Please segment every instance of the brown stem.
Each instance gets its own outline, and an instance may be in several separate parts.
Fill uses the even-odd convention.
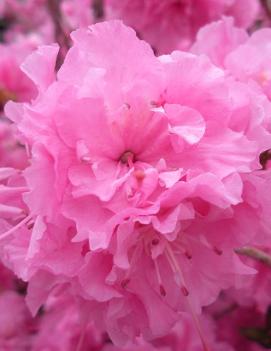
[[[271,0],[261,0],[261,3],[264,10],[268,17],[271,18]]]
[[[93,0],[92,3],[92,9],[94,14],[94,18],[97,20],[99,20],[103,19],[104,15],[104,1],[102,0]]]
[[[69,36],[63,25],[62,14],[61,15],[60,5],[61,1],[57,0],[47,0],[47,2],[48,10],[53,22],[55,30],[55,39],[60,46],[60,53],[58,57],[57,67],[58,66],[60,66],[64,59],[65,54],[68,49],[69,49],[70,45],[70,41]]]
[[[263,251],[259,249],[252,247],[243,247],[241,248],[235,249],[235,251],[237,254],[249,257],[266,265],[270,267],[271,269],[271,255],[270,255]]]

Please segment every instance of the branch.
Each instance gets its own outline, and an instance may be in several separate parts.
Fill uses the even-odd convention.
[[[266,14],[270,19],[271,15],[271,0],[261,0],[261,3],[264,10]]]
[[[60,1],[58,0],[47,0],[47,2],[48,10],[53,22],[55,31],[55,39],[59,45],[60,47],[60,55],[58,58],[59,61],[58,64],[60,66],[64,59],[65,54],[69,48],[70,46],[69,34],[68,34],[63,25],[62,16],[60,8]]]
[[[104,0],[93,0],[92,5],[92,7],[95,19],[98,20],[99,20],[103,19],[104,15],[104,3],[103,5]]]

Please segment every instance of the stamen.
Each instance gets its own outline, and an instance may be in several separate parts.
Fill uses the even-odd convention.
[[[190,261],[192,259],[192,255],[189,251],[185,251],[185,255]]]
[[[212,246],[207,240],[204,236],[200,236],[201,243],[207,247],[209,249],[213,251],[214,251],[214,253],[220,256],[223,254],[223,251],[215,246]]]
[[[133,163],[135,159],[135,156],[133,152],[131,151],[126,151],[121,155],[120,159],[121,163],[125,164],[129,166],[131,168],[133,167]]]
[[[166,293],[165,289],[163,285],[160,285],[159,287],[160,291],[160,293],[164,298],[166,295]]]
[[[173,266],[175,270],[179,275],[180,281],[183,286],[185,286],[183,275],[179,265],[174,254],[174,253],[171,248],[169,244],[167,244],[166,251],[168,252],[169,256],[172,261]]]
[[[139,249],[140,251],[140,245],[137,245],[132,254],[130,261],[130,266],[126,272],[124,278],[121,282],[120,284],[123,289],[126,289],[128,284],[130,283],[131,279],[129,277],[131,276],[131,272],[132,268],[136,265],[136,261],[138,254]]]
[[[176,274],[176,270],[175,267],[167,250],[165,250],[166,257],[171,268],[174,274],[175,272]]]
[[[205,236],[201,235],[200,236],[200,241],[203,245],[209,249],[213,250],[213,249],[212,245],[208,242]]]
[[[80,333],[80,337],[76,348],[76,351],[81,351],[83,346],[83,342],[85,337],[86,330],[86,326],[87,325],[83,326]]]
[[[216,254],[220,256],[223,254],[223,251],[215,246],[214,245],[213,249]]]
[[[152,240],[151,243],[154,247],[155,246],[158,245],[160,241],[158,240],[160,239],[156,238]]]
[[[156,272],[157,280],[159,284],[160,293],[162,296],[166,296],[166,291],[162,283],[161,275],[160,273],[159,266],[157,260],[157,259],[152,260],[154,261],[155,270]]]
[[[193,309],[190,301],[188,300],[191,313],[192,317],[194,321],[195,326],[199,335],[203,348],[204,351],[211,351],[208,345],[206,339],[205,341],[205,336],[203,334],[202,328],[199,320]]]
[[[34,224],[34,221],[29,222],[31,221],[29,221],[26,225],[26,227],[30,230],[32,230],[34,226],[35,222]]]
[[[174,246],[175,247],[182,253],[185,255],[187,259],[191,260],[192,258],[192,254],[188,250],[184,248],[183,244],[182,244],[176,240],[173,244]]]
[[[135,170],[134,173],[135,178],[139,181],[142,181],[145,177],[145,172],[142,170]]]
[[[13,233],[18,229],[20,228],[29,221],[32,217],[33,216],[29,215],[16,225],[7,231],[1,234],[0,235],[0,240],[1,240],[7,237]]]
[[[184,279],[181,269],[171,248],[169,244],[167,244],[166,251],[167,256],[171,266],[175,269],[173,270],[178,273],[180,280],[180,281],[182,285],[181,290],[183,294],[186,298],[194,323],[202,343],[203,349],[205,351],[210,351],[210,350],[205,339],[198,317],[194,311],[192,304],[189,297],[189,293],[186,287],[184,286],[186,285]]]
[[[185,286],[182,286],[181,289],[182,292],[185,297],[187,297],[189,294],[189,292]]]

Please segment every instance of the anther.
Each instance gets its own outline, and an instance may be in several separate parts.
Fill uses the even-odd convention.
[[[166,295],[166,291],[163,285],[160,285],[159,287],[160,291],[160,293],[164,298]]]
[[[30,223],[26,224],[27,229],[32,230],[34,226],[34,223]]]
[[[182,286],[181,289],[182,293],[186,298],[189,294],[189,292],[185,286]]]
[[[133,164],[135,157],[134,153],[131,151],[126,151],[121,155],[120,159],[121,163],[128,165],[130,167],[134,166],[133,165]]]
[[[142,181],[145,177],[145,172],[142,170],[135,170],[134,173],[135,178],[139,181]]]
[[[192,256],[190,252],[186,251],[185,250],[185,255],[187,259],[191,260],[192,258]]]
[[[151,243],[154,247],[155,246],[158,245],[160,241],[158,241],[160,240],[156,238],[152,240]]]
[[[214,245],[213,249],[216,254],[220,256],[223,254],[223,251],[215,246]]]

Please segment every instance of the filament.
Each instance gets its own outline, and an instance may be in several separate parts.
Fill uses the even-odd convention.
[[[31,215],[30,215],[26,217],[20,222],[16,225],[12,227],[12,228],[5,232],[0,235],[0,240],[1,240],[7,237],[13,233],[20,228],[29,221],[32,217]]]
[[[164,296],[166,295],[166,291],[162,283],[162,282],[159,266],[157,260],[158,259],[153,259],[157,278],[157,280],[159,285],[160,293],[163,297]]]
[[[185,281],[180,267],[174,254],[174,253],[169,244],[167,244],[166,251],[167,257],[171,266],[173,269],[173,271],[178,273],[180,281],[182,285],[181,289],[182,293],[186,298],[190,312],[194,322],[195,327],[199,335],[204,351],[210,351],[210,348],[209,348],[203,333],[201,325],[199,321],[198,317],[195,312],[189,297],[189,292],[186,287]]]

